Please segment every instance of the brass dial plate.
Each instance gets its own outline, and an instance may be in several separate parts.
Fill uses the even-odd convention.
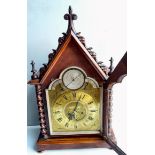
[[[59,91],[61,89],[61,85],[59,85],[54,89],[56,90],[47,90],[48,98],[48,108],[50,113],[49,117],[51,122],[50,125],[50,129],[54,132],[68,132],[87,131],[96,131],[100,130],[100,89],[98,88],[84,89],[80,89],[75,91],[71,90]],[[87,88],[88,88],[92,87],[87,84]]]

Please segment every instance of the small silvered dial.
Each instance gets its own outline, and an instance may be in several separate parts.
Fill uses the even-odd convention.
[[[68,89],[72,89],[73,90],[81,88],[84,84],[85,80],[85,76],[84,74],[80,69],[76,68],[71,68],[69,69],[63,73],[62,78],[62,79],[64,86],[68,88]]]

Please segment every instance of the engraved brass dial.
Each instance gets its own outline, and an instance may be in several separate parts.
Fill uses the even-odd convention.
[[[59,79],[56,80],[51,83],[49,87],[46,91],[47,100],[48,104],[48,113],[49,119],[50,133],[53,134],[66,134],[80,133],[78,134],[85,133],[99,133],[99,130],[101,130],[101,122],[100,118],[101,114],[100,93],[100,89],[97,82],[91,78],[87,77],[86,73],[83,70],[73,66],[64,70],[60,75]]]
[[[55,96],[55,100],[51,103],[51,109],[52,117],[51,115],[52,121],[52,128],[53,132],[79,131],[96,131],[100,129],[100,122],[99,118],[100,112],[99,93],[99,90],[100,89],[96,88],[92,90],[82,90],[71,91],[69,90],[64,92],[59,95]],[[54,97],[54,93],[50,92],[49,92],[51,99]]]

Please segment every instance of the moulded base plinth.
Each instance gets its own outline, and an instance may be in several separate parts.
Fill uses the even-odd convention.
[[[107,148],[111,149],[111,148],[103,138],[103,137],[95,135],[94,136],[90,136],[86,135],[82,137],[73,136],[71,137],[55,137],[51,138],[43,139],[41,133],[40,135],[37,142],[36,147],[37,145],[37,151],[40,152],[44,151],[45,150],[65,149],[72,149],[89,148]],[[113,132],[111,132],[111,136],[110,136],[113,141],[114,142],[116,143],[115,137]]]

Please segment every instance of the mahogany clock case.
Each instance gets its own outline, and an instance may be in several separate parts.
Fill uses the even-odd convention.
[[[34,60],[31,64],[32,66],[32,74],[31,79],[28,84],[34,85],[36,90],[36,95],[39,115],[40,125],[40,135],[37,142],[37,151],[41,151],[55,149],[83,148],[91,148],[100,147],[111,148],[115,150],[118,154],[122,155],[126,154],[117,146],[115,137],[112,128],[111,108],[112,100],[112,86],[117,83],[122,81],[122,80],[127,74],[127,52],[123,57],[118,64],[114,70],[113,67],[113,59],[111,58],[109,67],[106,66],[102,61],[98,61],[96,57],[96,53],[92,51],[91,47],[88,48],[85,43],[85,39],[80,32],[76,32],[74,28],[73,21],[77,19],[77,15],[73,13],[72,9],[73,8],[69,7],[69,13],[64,15],[64,19],[68,21],[68,28],[66,33],[63,33],[63,36],[58,39],[58,45],[57,49],[52,51],[48,56],[48,62],[36,72]],[[102,131],[98,134],[87,134],[65,135],[50,135],[50,129],[48,115],[46,95],[45,91],[49,86],[52,81],[59,78],[60,73],[65,69],[72,66],[76,66],[83,69],[89,77],[93,78],[98,82],[99,86],[103,88],[102,94],[103,98],[103,113],[101,117],[102,121]]]

